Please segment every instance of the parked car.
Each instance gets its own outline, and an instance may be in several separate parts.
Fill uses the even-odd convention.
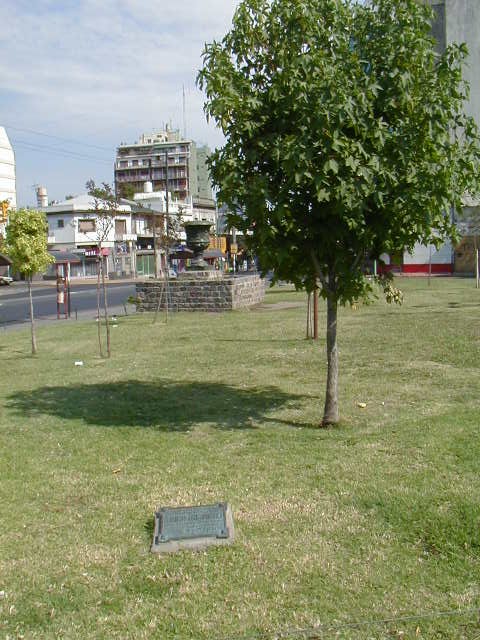
[[[9,285],[13,282],[13,278],[12,278],[8,276],[0,276],[0,285]]]

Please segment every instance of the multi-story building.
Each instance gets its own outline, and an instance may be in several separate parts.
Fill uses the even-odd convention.
[[[142,193],[137,193],[133,200],[121,199],[114,218],[99,216],[92,197],[88,195],[77,196],[39,209],[46,214],[48,225],[48,250],[72,253],[79,257],[78,263],[71,265],[71,277],[96,277],[99,253],[107,257],[107,270],[110,277],[132,276],[152,277],[166,268],[167,240],[166,233],[167,199],[165,191],[153,192],[151,183],[147,182]],[[168,199],[168,214],[171,224],[170,251],[174,251],[174,245],[182,245],[186,238],[182,223],[193,220],[209,220],[212,224],[212,235],[214,235],[216,213],[209,200],[202,201],[189,198],[184,203],[170,193]],[[158,264],[155,270],[155,252]],[[48,275],[54,275],[53,267]],[[154,219],[156,231],[154,235]]]
[[[119,205],[117,213],[112,219],[98,219],[93,198],[88,195],[82,195],[39,209],[46,214],[48,225],[48,249],[54,251],[67,251],[79,255],[80,261],[72,270],[72,277],[89,277],[97,275],[97,261],[100,253],[107,257],[107,270],[110,276],[128,275],[135,272],[135,248],[136,236],[132,231],[132,219],[130,205]]]
[[[117,149],[115,164],[115,185],[117,193],[124,197],[128,197],[135,193],[142,193],[144,182],[151,182],[155,192],[169,190],[176,199],[185,200],[189,197],[197,197],[212,198],[212,193],[206,161],[209,151],[207,147],[197,148],[195,141],[182,138],[179,130],[172,130],[167,126],[166,129],[148,134],[142,134],[137,142],[133,144],[121,144]]]
[[[463,68],[464,79],[470,84],[470,94],[465,106],[465,112],[475,119],[476,123],[480,127],[480,2],[476,0],[428,0],[435,12],[435,19],[432,29],[439,53],[443,53],[448,45],[455,42],[467,44],[469,55],[467,61]],[[460,234],[464,237],[459,245],[452,249],[453,260],[452,269],[455,273],[472,273],[475,267],[474,243],[471,237],[471,225],[464,222],[473,219],[480,220],[480,202],[471,198],[467,195],[464,200],[464,207],[463,212],[456,212]],[[445,251],[445,261],[447,256]]]
[[[151,182],[146,182],[143,186],[143,192],[134,194],[134,199],[130,202],[132,206],[132,228],[137,238],[136,244],[137,254],[137,273],[142,276],[152,276],[154,272],[154,255],[153,247],[155,241],[153,231],[154,217],[157,216],[157,232],[156,245],[160,253],[164,253],[166,237],[160,238],[159,221],[160,216],[165,226],[167,214],[170,221],[170,229],[174,229],[174,237],[169,239],[170,245],[179,245],[184,244],[186,237],[182,224],[194,220],[207,220],[212,223],[212,235],[216,226],[216,213],[215,202],[211,199],[202,199],[189,197],[185,200],[180,200],[170,193],[168,199],[168,213],[166,191],[154,191]],[[160,261],[159,268],[164,268],[166,259],[164,255],[159,257]],[[167,233],[165,227],[163,234]]]
[[[0,202],[8,201],[8,208],[16,208],[16,183],[15,160],[14,152],[9,140],[8,136],[4,127],[0,127]],[[5,235],[5,230],[6,216],[3,212],[3,208],[0,208],[0,236]]]
[[[436,48],[439,53],[443,53],[448,45],[455,43],[466,43],[469,51],[469,56],[463,68],[464,76],[470,86],[470,94],[465,106],[465,112],[474,118],[480,127],[480,0],[420,0],[427,2],[434,9],[435,17],[432,27],[432,33],[437,43]],[[388,268],[406,274],[431,273],[441,275],[456,273],[473,273],[475,261],[471,239],[468,235],[468,225],[460,224],[459,229],[462,235],[467,232],[459,246],[455,247],[448,241],[438,249],[432,245],[425,246],[417,243],[412,253],[406,252],[392,256],[383,256]],[[479,203],[466,195],[464,213],[480,216]],[[461,212],[456,212],[457,218],[462,219]]]
[[[470,95],[465,107],[466,113],[472,116],[480,127],[480,82],[479,78],[480,62],[480,0],[427,0],[434,10],[436,17],[432,29],[433,34],[437,42],[438,52],[443,53],[448,45],[455,42],[467,44],[469,55],[467,62],[464,66],[464,77],[470,85]]]
[[[210,154],[209,146],[203,146],[197,147],[196,153],[197,159],[196,165],[197,175],[197,191],[190,194],[194,199],[196,198],[206,200],[212,200],[212,190],[209,170],[208,167],[207,160]]]

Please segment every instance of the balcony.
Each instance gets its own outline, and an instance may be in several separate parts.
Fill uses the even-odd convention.
[[[123,242],[132,241],[136,240],[137,234],[125,233],[115,233],[114,238],[115,242]]]
[[[148,227],[144,227],[140,229],[137,229],[137,234],[136,232],[137,237],[153,237],[153,228]]]

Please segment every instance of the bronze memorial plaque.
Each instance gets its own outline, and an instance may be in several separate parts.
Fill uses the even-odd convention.
[[[197,549],[212,545],[220,545],[231,544],[233,540],[233,520],[231,510],[227,503],[219,503],[212,505],[169,508],[160,508],[155,514],[155,525],[152,552],[172,552],[184,549]]]

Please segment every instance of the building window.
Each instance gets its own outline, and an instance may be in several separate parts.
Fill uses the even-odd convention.
[[[120,161],[119,164],[120,168],[126,168],[128,166],[128,162],[126,161]]]
[[[120,220],[116,219],[115,222],[115,234],[118,235],[122,235],[126,234],[126,221],[124,220]]]
[[[96,228],[95,220],[91,219],[82,219],[78,221],[78,226],[79,232],[84,233],[95,232]]]
[[[64,220],[62,219],[58,219],[57,222],[57,228],[64,228]]]

